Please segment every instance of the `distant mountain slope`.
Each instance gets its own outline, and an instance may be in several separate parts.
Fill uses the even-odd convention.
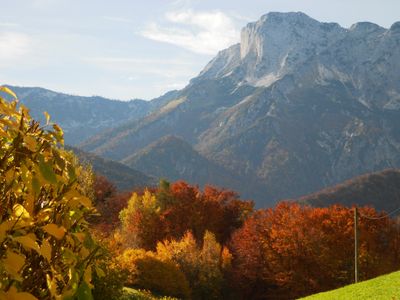
[[[20,87],[10,86],[12,90],[16,93],[21,103],[29,108],[33,117],[37,120],[44,121],[43,111],[47,111],[51,116],[52,120],[58,124],[64,129],[66,144],[74,145],[98,133],[122,124],[130,120],[135,120],[143,117],[153,110],[164,104],[174,92],[173,91],[151,102],[139,99],[128,101],[122,101],[112,100],[96,96],[90,97],[86,97],[76,96],[55,92],[41,88]]]
[[[82,163],[89,163],[93,166],[93,171],[97,174],[103,175],[116,185],[117,188],[121,191],[129,191],[135,188],[149,187],[157,185],[158,181],[153,177],[148,176],[141,172],[131,168],[125,165],[111,160],[105,159],[90,153],[85,152],[76,148],[68,147],[68,150],[72,150],[78,157]]]
[[[193,184],[197,184],[201,186],[208,184],[233,189],[231,190],[240,191],[242,198],[259,198],[263,197],[266,203],[270,200],[267,192],[264,187],[255,180],[250,184],[246,183],[233,173],[207,159],[194,150],[191,145],[179,137],[173,136],[164,136],[164,137],[149,145],[133,155],[126,158],[122,162],[136,169],[158,178],[163,178],[174,181],[183,179]]]
[[[392,211],[400,207],[400,169],[389,169],[379,172],[366,174],[353,178],[335,186],[324,189],[315,193],[298,198],[297,201],[303,204],[320,207],[328,206],[334,204],[341,204],[346,206],[350,206],[356,204],[361,206],[368,205],[372,206],[379,211],[384,210],[388,212]]]
[[[400,166],[400,22],[395,23],[388,29],[366,22],[358,23],[347,29],[335,23],[321,23],[301,13],[269,13],[256,22],[250,23],[242,30],[240,43],[220,52],[188,86],[175,94],[170,101],[138,121],[133,121],[98,135],[82,144],[85,149],[113,159],[124,160],[166,135],[178,135],[191,145],[203,156],[233,173],[249,184],[256,178],[262,182],[274,200],[297,197],[361,174]],[[263,205],[264,198],[257,198],[258,204]]]

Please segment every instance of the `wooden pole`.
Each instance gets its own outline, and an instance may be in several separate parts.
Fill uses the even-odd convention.
[[[354,207],[354,239],[355,241],[354,246],[355,244],[354,252],[355,256],[354,257],[354,280],[356,284],[358,281],[358,212],[357,207]]]

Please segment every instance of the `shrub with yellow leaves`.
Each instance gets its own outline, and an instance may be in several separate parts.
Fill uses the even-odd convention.
[[[95,265],[99,250],[88,232],[87,216],[93,211],[91,200],[87,197],[79,179],[82,168],[77,165],[71,154],[63,150],[63,133],[60,127],[55,124],[51,124],[49,115],[45,113],[47,121],[43,127],[31,118],[27,109],[18,103],[15,95],[8,87],[0,86],[0,92],[15,99],[9,102],[0,96],[0,299],[91,299],[91,280],[92,272],[101,272]]]
[[[214,234],[206,230],[203,238],[202,245],[198,245],[192,233],[188,232],[179,240],[165,240],[157,244],[157,255],[160,259],[173,261],[178,265],[188,280],[191,288],[193,299],[222,299],[222,288],[224,285],[224,272],[230,267],[231,261],[231,256],[228,249],[223,247],[217,242]]]
[[[190,292],[189,283],[177,264],[170,260],[162,260],[158,258],[156,253],[142,249],[126,249],[117,259],[122,270],[126,270],[128,273],[128,279],[126,283],[128,286],[151,291],[161,295],[176,297],[183,299],[190,299]]]

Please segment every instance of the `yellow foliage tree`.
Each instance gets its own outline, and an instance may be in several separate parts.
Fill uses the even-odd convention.
[[[162,260],[158,258],[156,253],[150,251],[146,251],[142,249],[127,249],[116,259],[122,269],[127,271],[129,275],[126,284],[132,287],[148,290],[163,295],[181,298],[182,299],[190,299],[190,291],[189,284],[185,276],[176,264],[170,260]]]
[[[187,232],[180,241],[168,240],[158,243],[157,248],[157,256],[163,260],[169,260],[177,263],[189,281],[192,292],[193,299],[221,299],[222,288],[224,283],[224,270],[229,267],[231,258],[228,249],[222,249],[221,245],[217,242],[215,236],[207,230],[204,235],[202,246],[198,246],[191,232]]]
[[[121,236],[125,246],[133,248],[138,248],[153,249],[155,245],[154,241],[161,240],[164,235],[161,224],[160,215],[161,211],[157,201],[156,195],[147,190],[141,195],[134,193],[130,199],[127,207],[120,212],[121,225]]]
[[[92,211],[91,200],[83,194],[87,193],[79,182],[81,168],[75,165],[72,155],[59,147],[63,144],[63,133],[60,127],[55,124],[51,124],[49,115],[45,112],[47,124],[43,127],[31,118],[27,109],[18,103],[15,94],[6,87],[0,86],[0,91],[15,99],[9,102],[0,96],[0,299],[91,299],[91,277],[99,249],[92,240],[88,230],[88,224],[85,219]]]

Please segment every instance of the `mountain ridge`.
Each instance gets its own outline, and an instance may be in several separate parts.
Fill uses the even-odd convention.
[[[134,156],[146,147],[167,135],[179,136],[192,146],[202,157],[234,174],[249,184],[256,178],[268,192],[268,196],[255,199],[261,207],[279,199],[298,197],[361,174],[400,166],[400,52],[400,27],[397,21],[388,29],[366,22],[355,23],[351,28],[344,28],[335,23],[319,22],[302,13],[270,13],[244,27],[240,43],[222,51],[183,89],[174,93],[157,107],[143,116],[102,132],[80,144],[84,149],[106,157],[121,161]]]
[[[338,204],[350,207],[354,205],[363,206],[372,206],[378,211],[382,211],[391,212],[397,210],[400,206],[400,169],[387,169],[382,171],[364,174],[350,179],[333,186],[328,187],[314,193],[293,200],[305,205],[310,205],[316,207],[327,207],[331,205]]]

